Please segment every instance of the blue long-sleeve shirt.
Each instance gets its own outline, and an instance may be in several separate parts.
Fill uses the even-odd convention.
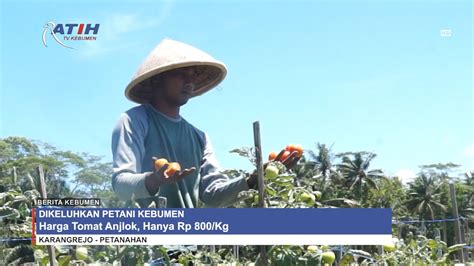
[[[236,199],[239,192],[249,189],[245,177],[230,178],[219,171],[219,165],[215,157],[211,143],[208,136],[181,117],[176,119],[168,117],[155,109],[149,104],[144,104],[133,108],[122,114],[113,131],[112,138],[113,168],[112,184],[115,192],[122,200],[130,200],[133,194],[135,199],[142,199],[151,197],[144,183],[146,173],[154,170],[152,157],[165,158],[169,161],[178,162],[184,168],[196,167],[196,171],[183,179],[195,207],[203,204],[208,207],[219,207],[229,205]],[[167,207],[183,207],[179,201],[177,188],[175,184],[161,186],[158,194],[167,198]]]

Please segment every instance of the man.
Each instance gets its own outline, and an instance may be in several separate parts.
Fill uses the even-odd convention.
[[[203,204],[208,207],[220,207],[232,204],[239,192],[256,187],[256,176],[242,177],[232,179],[221,173],[208,135],[193,126],[180,115],[180,108],[191,98],[203,94],[218,85],[225,78],[227,71],[225,65],[204,52],[186,44],[165,38],[147,57],[125,90],[127,99],[142,104],[127,111],[121,115],[112,135],[113,168],[114,172],[112,182],[116,194],[123,200],[140,199],[141,206],[146,206],[150,197],[157,195],[167,197],[167,207],[176,208],[188,208],[197,207]],[[154,158],[164,158],[171,162],[178,162],[183,170],[168,177],[164,174],[166,166],[158,170],[154,169]],[[297,161],[295,153],[284,162],[288,165],[294,165]]]

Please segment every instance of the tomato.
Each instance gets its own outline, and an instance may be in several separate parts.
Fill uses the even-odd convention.
[[[322,245],[320,248],[323,252],[330,251],[330,247],[327,245]]]
[[[257,205],[259,204],[259,195],[255,195],[253,199],[254,200],[254,204]]]
[[[277,157],[277,153],[272,151],[272,153],[271,151],[268,157],[268,160],[271,161],[272,161]]]
[[[316,246],[308,246],[307,249],[308,252],[313,253],[315,253],[320,249]]]
[[[285,150],[280,159],[281,162],[282,160],[282,162],[287,159],[290,155],[291,153],[289,151]]]
[[[156,160],[155,159],[154,165],[156,170],[159,171],[163,166],[168,164],[168,163],[167,159],[161,158]]]
[[[354,257],[351,255],[347,253],[342,257],[342,258],[339,263],[339,265],[351,265],[354,261]]]
[[[383,244],[383,248],[385,252],[392,252],[396,250],[396,248],[395,244],[391,243],[392,244],[384,245]]]
[[[75,251],[75,256],[77,260],[86,260],[88,257],[88,251],[86,247],[77,247]]]
[[[330,251],[328,251],[323,253],[322,254],[322,261],[324,264],[328,263],[326,264],[332,265],[335,260],[335,256],[334,252]]]
[[[172,162],[168,164],[168,167],[166,171],[165,172],[165,176],[168,177],[172,176],[173,175],[177,172],[181,171],[181,166],[178,164],[180,163]]]
[[[265,177],[268,178],[272,178],[277,177],[279,173],[279,169],[276,166],[272,165],[268,165],[265,170]]]
[[[299,200],[302,202],[307,203],[312,205],[313,203],[314,205],[315,199],[315,195],[305,192],[304,192],[299,195]]]
[[[301,157],[303,154],[303,149],[302,145],[298,144],[290,144],[286,146],[285,150],[289,151],[290,153],[297,152],[297,157]]]
[[[298,155],[298,157],[301,157],[303,154],[303,149],[302,145],[298,144],[296,144],[294,148]]]

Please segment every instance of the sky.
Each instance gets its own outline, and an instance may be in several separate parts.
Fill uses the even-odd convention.
[[[474,170],[473,17],[472,1],[343,1],[99,1],[8,1],[1,1],[0,32],[0,137],[20,136],[43,141],[63,149],[103,156],[105,161],[112,161],[110,144],[112,130],[120,114],[136,105],[125,98],[124,90],[141,63],[152,49],[165,37],[188,43],[205,51],[226,64],[229,74],[218,87],[202,96],[191,99],[181,110],[181,115],[195,126],[209,134],[222,167],[252,169],[247,160],[229,152],[233,148],[253,146],[252,122],[260,120],[263,154],[280,150],[290,143],[301,143],[305,149],[315,150],[317,141],[331,146],[334,153],[350,151],[370,151],[378,154],[370,168],[380,168],[390,175],[398,174],[407,179],[417,173],[420,165],[453,162],[461,165],[461,171]],[[100,23],[96,41],[65,41],[72,49],[63,48],[48,35],[46,48],[42,41],[43,27],[47,22],[64,23]],[[452,31],[450,37],[440,36],[443,29]]]

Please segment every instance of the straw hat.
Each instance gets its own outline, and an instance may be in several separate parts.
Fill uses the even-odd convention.
[[[226,67],[222,62],[218,61],[208,54],[196,48],[184,43],[169,39],[164,39],[158,44],[141,65],[129,84],[126,88],[125,92],[125,96],[130,100],[137,103],[145,103],[149,102],[153,94],[154,88],[149,80],[150,78],[166,71],[184,67],[192,66],[196,67],[197,77],[195,81],[195,88],[191,98],[202,94],[210,90],[216,86],[225,78],[227,71]]]

